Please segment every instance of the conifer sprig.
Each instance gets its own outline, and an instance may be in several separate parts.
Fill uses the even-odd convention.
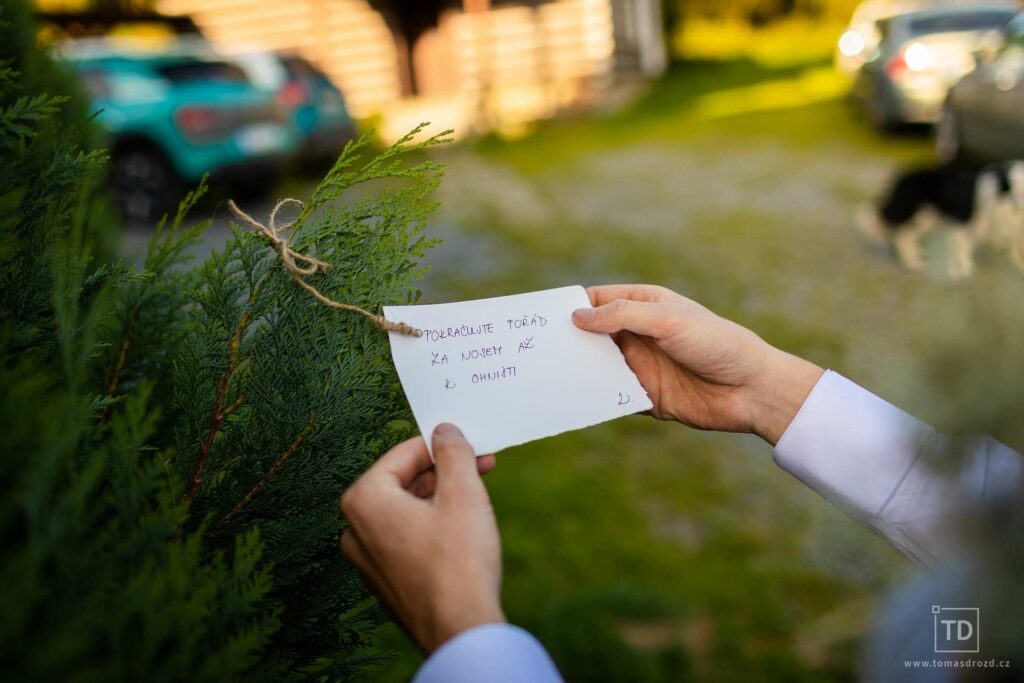
[[[190,320],[174,362],[177,470],[185,483],[181,498],[189,504],[189,529],[205,518],[215,520],[203,531],[211,548],[222,548],[236,534],[256,526],[261,530],[266,556],[275,566],[274,596],[282,596],[282,632],[273,641],[275,661],[297,664],[315,653],[324,670],[341,675],[353,660],[351,651],[338,650],[338,628],[348,643],[369,646],[361,619],[349,625],[341,618],[365,597],[356,577],[337,555],[337,536],[342,527],[337,512],[338,495],[380,451],[409,433],[411,419],[389,359],[387,335],[357,316],[323,306],[296,283],[261,235],[236,225],[226,245],[197,269],[197,284],[190,292]],[[422,151],[448,139],[445,133],[413,143],[414,132],[378,155],[369,154],[370,136],[351,143],[299,214],[288,244],[331,265],[308,276],[316,288],[332,298],[376,311],[384,303],[410,303],[419,295],[412,283],[424,273],[418,259],[435,242],[423,236],[426,219],[435,206],[427,198],[440,179],[441,164],[422,157]]]
[[[105,153],[88,148],[91,132],[61,108],[70,81],[38,51],[28,4],[15,0],[12,25],[16,38],[0,42],[0,318],[0,563],[5,619],[0,620],[0,659],[10,680],[82,680],[213,681],[350,680],[387,655],[373,648],[372,632],[383,620],[355,573],[338,555],[338,496],[382,451],[411,432],[411,420],[389,358],[386,336],[361,318],[326,309],[295,284],[260,237],[235,227],[225,247],[195,266],[189,264],[206,223],[189,223],[204,185],[187,198],[176,218],[157,227],[140,271],[103,255],[113,231],[96,188]],[[376,159],[366,138],[351,144],[307,205],[295,244],[333,266],[311,276],[324,294],[374,310],[382,304],[414,302],[421,255],[433,242],[422,235],[441,167],[420,153],[447,138],[442,134],[417,143],[409,136]],[[26,77],[7,65],[29,65],[44,79]],[[33,91],[54,83],[56,97]],[[88,107],[72,94],[74,112]]]

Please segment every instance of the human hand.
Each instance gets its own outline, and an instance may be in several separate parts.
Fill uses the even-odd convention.
[[[434,466],[421,436],[398,445],[384,455],[342,495],[341,508],[349,524],[339,540],[343,554],[360,570],[367,584],[410,637],[428,654],[458,633],[478,625],[506,621],[500,603],[501,569],[500,539],[489,497],[480,477],[496,465],[493,454],[478,459],[458,429],[451,425],[438,425],[433,435]]]
[[[675,420],[699,429],[756,433],[774,446],[781,437],[823,372],[821,368],[769,345],[751,331],[721,317],[693,301],[662,287],[646,285],[614,285],[588,288],[593,308],[576,310],[573,315],[574,324],[584,330],[611,334],[654,404],[651,413],[658,419]]]

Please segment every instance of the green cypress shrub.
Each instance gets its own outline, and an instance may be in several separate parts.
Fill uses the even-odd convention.
[[[337,550],[340,493],[383,450],[411,433],[412,424],[389,359],[386,335],[362,317],[324,307],[292,280],[264,239],[249,228],[235,227],[225,247],[197,265],[187,262],[206,224],[188,225],[185,219],[204,189],[189,195],[176,218],[156,229],[141,270],[102,259],[97,250],[110,230],[97,184],[106,156],[90,150],[88,124],[65,122],[67,98],[38,91],[67,92],[61,79],[29,79],[22,67],[58,70],[27,40],[8,44],[31,54],[7,59],[0,73],[0,386],[0,598],[0,666],[9,680],[348,680],[384,656],[370,645],[382,616]],[[440,172],[433,162],[407,163],[405,154],[444,141],[440,136],[415,144],[411,136],[367,161],[367,140],[350,145],[298,215],[288,237],[292,247],[334,265],[309,279],[325,296],[373,309],[386,302],[407,303],[417,298],[418,259],[431,243],[420,234]],[[370,183],[355,199],[339,203],[346,191]]]

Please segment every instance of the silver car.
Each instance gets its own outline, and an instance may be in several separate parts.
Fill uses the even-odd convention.
[[[856,6],[848,26],[837,42],[835,53],[835,64],[840,71],[852,77],[857,73],[866,61],[875,55],[881,38],[878,34],[878,22],[893,16],[950,6],[969,7],[988,7],[999,6],[1016,11],[1021,6],[1017,0],[865,0]]]
[[[943,106],[950,88],[975,67],[975,53],[1002,44],[1004,27],[1014,18],[1016,12],[1003,6],[944,7],[889,17],[878,22],[879,44],[870,60],[864,64],[855,81],[854,95],[866,111],[873,125],[880,129],[889,129],[904,123],[936,123],[941,117]]]
[[[990,59],[986,60],[950,90],[944,115],[938,127],[938,150],[940,157],[948,161],[964,160],[980,162],[991,162],[1024,159],[1024,13],[1011,22],[1007,28],[1005,45]]]

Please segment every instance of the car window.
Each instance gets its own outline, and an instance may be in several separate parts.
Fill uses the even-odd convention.
[[[168,81],[175,84],[188,82],[205,81],[247,84],[248,80],[243,70],[236,65],[228,62],[191,60],[190,61],[174,62],[157,66],[155,70]]]
[[[1003,29],[1013,18],[1015,13],[1011,11],[981,11],[977,12],[961,12],[932,15],[911,20],[908,27],[911,35],[920,36],[938,33]]]
[[[316,82],[324,84],[329,84],[330,80],[327,76],[310,62],[300,57],[283,57],[281,61],[288,72],[291,78],[311,82]]]
[[[277,57],[269,53],[259,52],[236,55],[231,58],[232,62],[237,65],[248,78],[249,82],[260,89],[275,92],[288,80],[288,71]]]
[[[284,57],[280,60],[292,78],[311,78],[317,75],[311,64],[302,59],[294,57]]]
[[[162,79],[129,72],[111,72],[106,75],[106,84],[108,88],[108,97],[111,101],[126,104],[147,104],[167,100],[167,82]]]

